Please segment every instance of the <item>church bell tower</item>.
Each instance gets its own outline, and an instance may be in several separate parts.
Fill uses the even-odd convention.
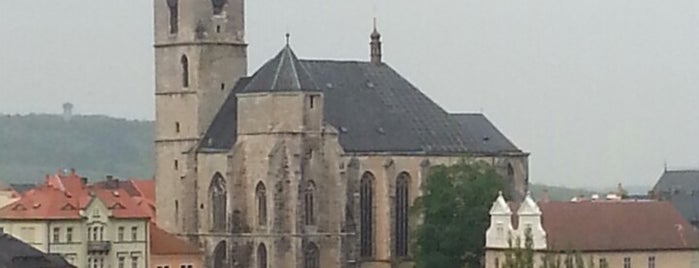
[[[208,128],[217,112],[239,78],[247,74],[247,56],[245,40],[244,13],[244,0],[154,0],[155,82],[156,120],[155,146],[156,150],[156,216],[158,225],[170,232],[178,234],[190,234],[197,230],[196,210],[197,206],[195,173],[191,164],[195,147]]]

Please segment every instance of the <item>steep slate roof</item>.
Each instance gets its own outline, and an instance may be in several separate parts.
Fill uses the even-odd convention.
[[[0,261],[0,267],[7,268],[75,268],[58,255],[50,254],[46,254],[23,242],[7,234],[0,234]]]
[[[261,67],[253,76],[249,84],[244,88],[243,92],[247,93],[252,92],[267,92],[274,91],[278,92],[299,91],[321,91],[311,77],[302,65],[289,45],[287,44],[276,56]]]
[[[453,114],[451,115],[461,128],[462,132],[462,137],[464,142],[471,152],[489,152],[508,151],[515,152],[519,149],[482,114],[474,113],[472,114]]]
[[[324,96],[324,118],[326,122],[338,129],[340,142],[346,152],[355,153],[380,152],[405,153],[454,154],[468,153],[481,154],[522,153],[482,115],[453,115],[448,113],[426,96],[387,64],[375,64],[367,62],[314,60],[300,60],[300,69],[307,70],[310,76],[308,83],[314,82],[322,91]],[[258,79],[258,77],[274,77],[271,66],[279,66],[277,58],[284,54],[284,50],[266,65],[251,78],[241,79],[223,105],[200,144],[200,151],[215,150],[230,150],[235,143],[237,107],[235,94],[243,92],[256,92],[258,88],[270,87],[270,79]],[[484,136],[490,137],[487,142],[483,142]]]
[[[653,189],[660,192],[664,191],[668,191],[679,190],[684,191],[699,190],[699,170],[666,170],[656,184]]]
[[[681,214],[692,224],[699,227],[699,170],[666,170],[653,188],[654,197],[663,200],[670,201]]]
[[[159,228],[155,224],[151,223],[150,226],[150,244],[151,254],[158,255],[194,255],[201,254],[201,251],[195,246]]]
[[[699,235],[693,231],[692,226],[668,202],[648,201],[587,201],[583,202],[542,202],[538,204],[543,214],[542,219],[543,227],[547,234],[547,244],[550,249],[564,251],[568,250],[589,251],[630,251],[653,250],[676,250],[695,249],[699,248]]]

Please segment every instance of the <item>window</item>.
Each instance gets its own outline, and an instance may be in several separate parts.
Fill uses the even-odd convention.
[[[184,88],[188,88],[189,86],[189,65],[187,56],[183,55],[181,58],[182,79],[182,85]]]
[[[138,237],[137,233],[138,231],[138,227],[135,227],[135,226],[131,228],[131,239],[132,241],[136,241]]]
[[[222,13],[223,9],[223,8],[227,2],[227,0],[212,0],[213,12],[214,15],[219,15]]]
[[[257,211],[258,213],[258,225],[263,226],[265,226],[267,222],[267,209],[266,190],[265,185],[261,182],[259,182],[256,188]]]
[[[131,259],[131,268],[138,268],[138,258],[139,260],[138,256],[132,256]]]
[[[500,268],[500,263],[499,258],[495,258],[495,268]]]
[[[92,241],[98,241],[98,237],[99,229],[98,227],[93,227],[92,230]]]
[[[361,245],[360,252],[362,257],[369,257],[373,256],[374,248],[374,242],[373,244],[374,236],[373,230],[374,218],[374,206],[373,199],[374,191],[373,187],[374,181],[374,176],[368,172],[362,176],[360,184],[360,247]]]
[[[119,256],[118,259],[118,268],[125,268],[125,257],[123,256]],[[122,229],[124,228],[122,227],[121,227]]]
[[[408,212],[409,208],[409,190],[410,176],[404,172],[398,176],[396,184],[394,206],[395,213],[394,232],[395,235],[394,240],[394,252],[395,256],[402,257],[408,256],[408,244],[409,242],[408,237],[409,233],[408,226],[409,216]]]
[[[599,267],[602,268],[608,267],[608,263],[606,259],[607,258],[600,258],[599,261]]]
[[[257,252],[257,260],[258,268],[267,268],[267,251],[265,245],[261,243],[258,247]]]
[[[631,258],[629,257],[625,257],[623,261],[623,267],[626,268],[631,268]]]
[[[90,240],[91,242],[92,236],[92,228],[87,227],[89,228],[87,228],[88,232],[88,236],[87,234],[88,240]]]
[[[98,238],[99,236],[99,241],[103,241],[103,237],[104,227],[99,227],[99,233]]]
[[[179,224],[179,205],[178,200],[175,200],[175,220],[176,224]]]
[[[209,189],[210,200],[212,209],[211,211],[212,215],[211,217],[213,225],[211,230],[220,232],[225,231],[226,227],[227,209],[227,195],[225,179],[223,177],[220,173],[216,173],[212,179]]]
[[[72,227],[68,227],[66,230],[66,242],[71,243],[73,240],[73,229]]]
[[[53,229],[53,241],[54,243],[58,243],[60,240],[60,228],[56,228],[58,227],[54,228]]]
[[[177,33],[178,29],[178,0],[167,0],[167,3],[169,11],[169,29],[171,34],[173,34]]]
[[[570,256],[566,256],[565,258],[564,267],[567,268],[574,268],[573,264],[574,264],[573,258]]]
[[[224,90],[225,88],[225,83],[221,83],[220,90]],[[218,26],[219,28],[220,30],[220,26]]]
[[[311,96],[309,97],[310,107],[312,109],[314,109],[315,105],[315,100],[316,96]]]
[[[123,226],[119,226],[118,229],[117,240],[120,241],[124,241],[124,234],[125,228]]]
[[[4,232],[4,228],[2,227],[0,227],[0,234],[3,234]]]
[[[319,248],[313,243],[309,243],[306,247],[305,251],[304,252],[304,268],[318,268],[320,267],[319,254]]]
[[[181,126],[179,122],[176,122],[175,125],[175,131],[176,133],[180,133],[181,129]]]
[[[315,183],[312,181],[308,181],[306,189],[304,195],[304,211],[305,209],[304,221],[305,225],[316,225],[315,216],[315,202],[314,204]]]
[[[655,256],[651,256],[649,257],[648,258],[648,268],[655,268]]]
[[[213,267],[215,268],[219,268],[226,267],[227,261],[226,250],[227,252],[227,246],[225,241],[221,241],[216,247],[214,250],[213,257]]]

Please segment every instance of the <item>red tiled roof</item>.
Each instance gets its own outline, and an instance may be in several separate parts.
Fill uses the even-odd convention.
[[[151,250],[151,254],[158,255],[192,255],[201,254],[201,252],[196,246],[169,233],[159,228],[155,224],[151,223],[150,226]]]
[[[130,179],[130,181],[135,187],[142,197],[149,200],[152,202],[156,201],[155,200],[155,184],[154,180],[144,179]]]
[[[152,208],[132,196],[123,188],[110,189],[99,187],[86,187],[82,182],[81,178],[74,173],[66,176],[60,175],[47,176],[45,184],[28,191],[17,201],[5,207],[0,210],[0,219],[80,219],[79,211],[87,206],[93,198],[97,198],[103,202],[115,218],[152,218],[154,214],[154,205]]]
[[[80,198],[79,196],[73,196],[67,192],[65,192],[51,186],[44,185],[28,191],[21,199],[11,204],[0,209],[0,219],[80,219],[79,210],[89,199]]]
[[[542,212],[542,223],[547,235],[547,245],[549,249],[557,250],[600,251],[672,250],[693,249],[699,248],[699,236],[693,230],[691,226],[670,203],[653,201],[586,201],[582,202],[543,202],[538,204]]]

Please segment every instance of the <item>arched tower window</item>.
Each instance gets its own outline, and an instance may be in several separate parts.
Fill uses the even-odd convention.
[[[213,254],[213,268],[222,268],[226,267],[227,262],[226,249],[226,243],[225,241],[221,241],[215,248]]]
[[[212,230],[219,232],[225,231],[226,227],[227,203],[227,194],[225,180],[220,173],[216,173],[213,178],[210,185],[209,190],[209,194],[211,202],[212,223]]]
[[[189,87],[189,63],[188,59],[186,55],[183,55],[181,58],[182,79],[182,86],[185,88]]]
[[[304,268],[319,268],[320,266],[320,262],[319,249],[316,244],[312,243],[308,243],[305,249],[304,254]]]
[[[258,268],[267,268],[267,250],[263,242],[258,246],[257,251],[257,260]]]
[[[257,210],[257,215],[258,225],[263,226],[267,225],[267,206],[266,189],[265,185],[261,182],[259,182],[256,188],[256,192]]]
[[[304,221],[305,225],[316,225],[315,214],[315,199],[314,201],[316,188],[314,181],[308,181],[306,188],[304,192]]]
[[[374,232],[373,228],[374,224],[374,182],[375,180],[373,174],[366,172],[362,177],[360,183],[360,252],[362,257],[369,257],[373,256],[374,250]]]
[[[178,29],[178,0],[167,0],[167,3],[169,11],[169,29],[171,34],[173,34],[177,33]]]
[[[403,171],[397,178],[395,190],[395,198],[394,209],[395,213],[394,240],[394,255],[398,257],[406,257],[408,254],[409,232],[408,228],[409,216],[409,195],[410,175]]]
[[[517,198],[517,194],[515,192],[515,172],[513,167],[511,163],[507,163],[506,173],[505,188],[506,196],[510,197],[511,198]]]
[[[227,2],[227,0],[212,0],[213,13],[214,15],[218,15],[222,13],[223,9]]]

